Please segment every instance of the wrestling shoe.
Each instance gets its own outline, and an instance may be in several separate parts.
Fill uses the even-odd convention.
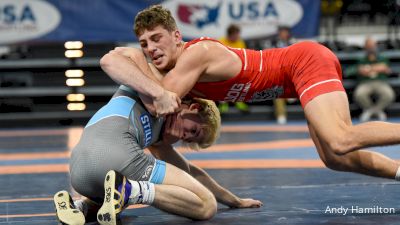
[[[83,213],[75,207],[74,203],[71,197],[67,191],[63,190],[58,192],[54,195],[54,202],[56,210],[56,215],[61,224],[66,225],[84,225],[85,223],[85,218]]]
[[[120,224],[120,214],[128,202],[131,189],[131,185],[125,176],[115,171],[111,170],[106,175],[104,183],[104,189],[105,193],[103,205],[102,205],[97,214],[97,221],[102,225],[115,225]]]

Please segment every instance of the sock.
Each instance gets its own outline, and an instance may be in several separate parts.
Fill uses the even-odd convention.
[[[400,166],[397,170],[395,177],[395,180],[400,181]]]
[[[132,186],[131,193],[129,197],[129,204],[145,204],[150,205],[154,202],[155,194],[155,187],[153,183],[146,181],[135,181],[129,180]]]
[[[88,211],[88,207],[86,203],[83,199],[78,199],[80,200],[75,200],[74,202],[75,208],[81,211],[84,215],[86,218]]]
[[[74,201],[75,208],[79,210],[84,214],[86,222],[93,222],[97,221],[97,213],[101,205],[100,205],[95,202],[85,198],[77,200]]]

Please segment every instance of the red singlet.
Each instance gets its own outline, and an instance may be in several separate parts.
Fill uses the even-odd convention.
[[[279,98],[299,98],[303,107],[312,99],[322,94],[337,91],[345,91],[342,84],[342,76],[340,63],[335,55],[327,48],[319,44],[312,42],[301,42],[285,48],[279,48],[262,50],[258,51],[249,49],[238,49],[227,47],[230,50],[236,53],[240,58],[242,62],[242,68],[239,74],[225,81],[211,82],[197,82],[193,89],[195,92],[190,92],[194,96],[201,97],[217,101],[223,101],[234,102],[238,101],[257,102]],[[200,41],[206,40],[219,42],[217,40],[209,38],[199,38],[186,43],[185,49],[194,44]],[[197,91],[205,96],[196,95]]]

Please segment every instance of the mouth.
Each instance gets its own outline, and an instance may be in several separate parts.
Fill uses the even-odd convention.
[[[163,55],[159,55],[155,56],[152,58],[153,64],[154,64],[158,65],[162,63]]]

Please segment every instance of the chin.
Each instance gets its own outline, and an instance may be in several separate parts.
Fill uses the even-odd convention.
[[[160,64],[159,65],[155,65],[156,68],[160,71],[162,71],[166,69],[166,65]]]

